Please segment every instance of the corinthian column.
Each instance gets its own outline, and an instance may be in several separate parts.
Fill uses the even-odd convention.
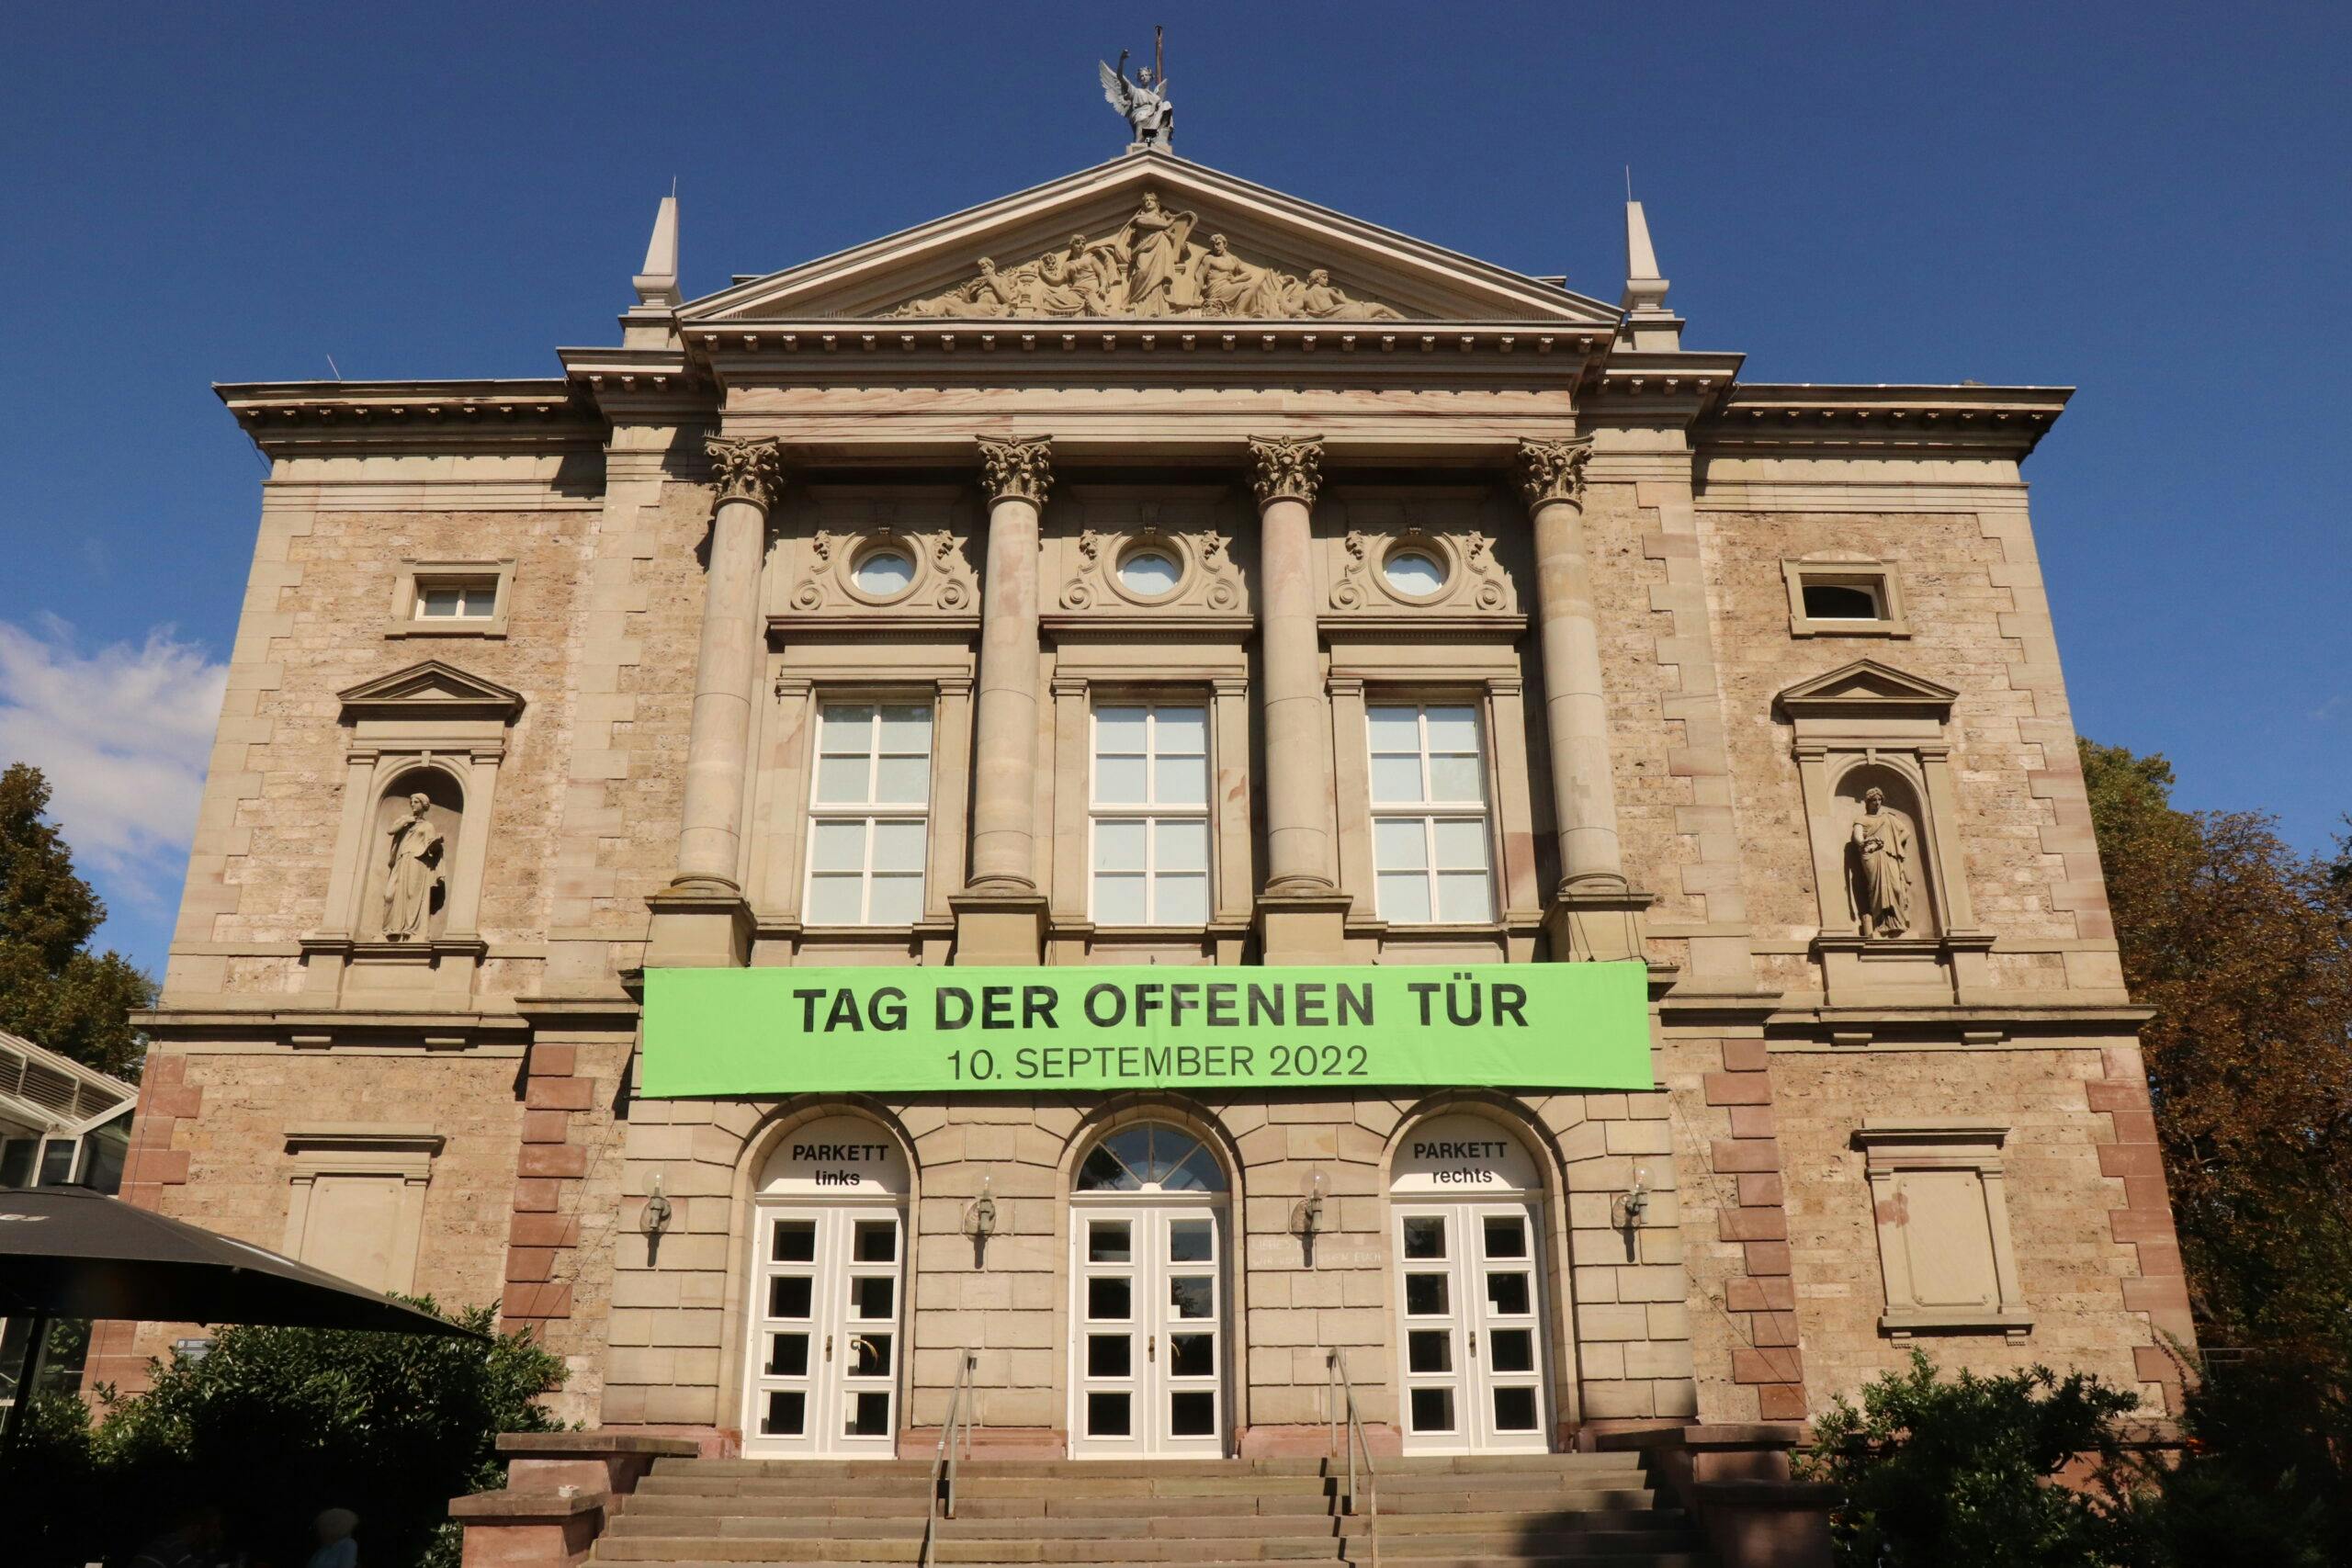
[[[1334,811],[1332,734],[1322,686],[1312,553],[1312,506],[1320,485],[1320,439],[1268,438],[1250,441],[1260,514],[1261,630],[1264,719],[1269,872],[1261,904],[1261,943],[1267,962],[1331,962],[1340,957],[1340,919],[1348,902],[1337,891],[1331,867]]]
[[[1585,468],[1592,449],[1589,441],[1521,441],[1519,451],[1523,488],[1532,513],[1548,749],[1563,878],[1548,918],[1554,958],[1634,958],[1642,953],[1634,916],[1650,902],[1648,896],[1630,892],[1623,872],[1592,576],[1583,526]]]
[[[653,899],[650,964],[738,964],[745,958],[749,922],[738,879],[751,717],[760,676],[763,633],[759,591],[768,513],[783,484],[782,447],[775,440],[711,438],[705,445],[718,483],[686,759],[677,870],[669,889]]]
[[[975,713],[971,874],[966,892],[952,901],[958,918],[957,964],[1035,964],[1041,956],[1046,901],[1036,884],[1035,832],[1037,794],[1040,513],[1051,484],[1050,440],[982,440],[982,488],[990,508]]]

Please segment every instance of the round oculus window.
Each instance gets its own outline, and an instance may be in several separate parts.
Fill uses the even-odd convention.
[[[1117,570],[1119,582],[1131,592],[1145,599],[1161,597],[1174,591],[1180,580],[1181,570],[1175,559],[1166,552],[1155,549],[1141,549],[1129,554],[1120,561]]]
[[[1400,594],[1414,597],[1426,597],[1435,593],[1443,586],[1446,574],[1441,564],[1430,555],[1418,550],[1399,550],[1387,555],[1381,570],[1387,585]]]
[[[852,581],[860,591],[877,598],[888,598],[903,592],[911,584],[914,575],[913,562],[908,555],[897,549],[883,548],[869,552],[855,561],[851,573]]]

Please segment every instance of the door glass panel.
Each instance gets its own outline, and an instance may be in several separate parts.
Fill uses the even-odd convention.
[[[1215,1405],[1216,1394],[1207,1391],[1184,1391],[1172,1393],[1170,1402],[1170,1435],[1173,1437],[1209,1437],[1216,1433]]]
[[[1489,1270],[1486,1276],[1489,1310],[1497,1315],[1512,1316],[1526,1315],[1531,1311],[1530,1277],[1523,1271]]]
[[[763,1436],[800,1436],[805,1429],[806,1396],[801,1391],[775,1391],[768,1393],[761,1426]]]
[[[1207,1219],[1171,1221],[1169,1225],[1168,1259],[1172,1262],[1206,1262],[1212,1258],[1212,1221]]]
[[[1130,1415],[1131,1396],[1124,1392],[1089,1393],[1086,1402],[1088,1435],[1094,1437],[1127,1437],[1131,1431]]]
[[[853,1336],[848,1342],[853,1359],[849,1371],[849,1375],[862,1377],[887,1376],[890,1371],[894,1336],[888,1334],[868,1333]]]
[[[1408,1335],[1408,1371],[1419,1374],[1445,1373],[1453,1370],[1453,1336],[1450,1330],[1416,1330]]]
[[[766,1376],[797,1377],[807,1374],[808,1364],[808,1337],[806,1333],[774,1334],[770,1337],[770,1350],[765,1368]]]
[[[1123,1379],[1130,1375],[1133,1363],[1131,1337],[1124,1334],[1110,1335],[1093,1334],[1087,1337],[1087,1377],[1102,1379]]]
[[[889,1413],[890,1396],[888,1393],[861,1391],[853,1395],[847,1404],[844,1427],[845,1436],[877,1438],[890,1435]]]
[[[1521,1328],[1492,1330],[1489,1337],[1490,1369],[1497,1373],[1527,1372],[1534,1371],[1532,1330]]]
[[[896,1220],[857,1221],[854,1228],[853,1259],[861,1263],[885,1263],[896,1260],[898,1225]]]
[[[1202,1333],[1177,1333],[1169,1336],[1169,1372],[1171,1377],[1209,1377],[1215,1374],[1215,1335]]]
[[[1215,1287],[1213,1279],[1205,1276],[1172,1277],[1170,1281],[1170,1300],[1173,1316],[1179,1319],[1206,1319],[1215,1316]]]
[[[1496,1430],[1505,1432],[1522,1432],[1534,1430],[1538,1425],[1536,1391],[1531,1386],[1496,1387],[1492,1392]]]
[[[1126,1262],[1131,1259],[1131,1240],[1129,1221],[1089,1221],[1088,1236],[1088,1261],[1096,1263]]]
[[[1406,1280],[1406,1305],[1408,1315],[1419,1316],[1445,1315],[1450,1310],[1450,1280],[1448,1275],[1433,1272],[1415,1272],[1408,1274]]]
[[[775,1226],[771,1256],[774,1262],[812,1263],[815,1257],[815,1222],[804,1220],[778,1220]]]
[[[783,1319],[806,1319],[809,1317],[812,1296],[812,1278],[805,1275],[778,1275],[771,1280],[769,1317]]]
[[[1489,1216],[1484,1219],[1485,1256],[1491,1259],[1518,1259],[1527,1257],[1526,1222],[1517,1216]]]
[[[1442,1259],[1446,1256],[1444,1218],[1441,1216],[1408,1216],[1403,1221],[1404,1256],[1410,1260]]]
[[[1417,1432],[1449,1432],[1454,1429],[1453,1393],[1451,1388],[1418,1388],[1411,1391],[1409,1404],[1413,1429]]]
[[[894,1315],[896,1277],[883,1275],[865,1275],[853,1278],[850,1283],[850,1317],[861,1320],[887,1319]]]
[[[1119,1321],[1128,1319],[1131,1310],[1131,1282],[1126,1277],[1097,1277],[1087,1280],[1087,1313],[1090,1319],[1101,1321]]]

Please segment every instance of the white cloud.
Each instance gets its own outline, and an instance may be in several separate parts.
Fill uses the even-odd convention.
[[[151,631],[142,645],[119,641],[85,653],[68,624],[47,615],[32,630],[0,620],[0,764],[21,761],[41,768],[53,789],[49,816],[59,825],[84,872],[97,874],[108,893],[158,909],[178,891],[228,671],[197,646],[178,640],[169,626]]]

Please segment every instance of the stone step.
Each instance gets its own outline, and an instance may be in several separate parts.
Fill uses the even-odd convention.
[[[958,1517],[1020,1519],[1059,1517],[1191,1517],[1211,1504],[1218,1514],[1275,1517],[1326,1516],[1337,1511],[1343,1482],[1306,1489],[1250,1492],[1213,1495],[1146,1494],[1128,1491],[1091,1494],[1050,1487],[991,1493],[959,1486],[956,1499]],[[628,1512],[681,1517],[744,1517],[838,1518],[922,1517],[929,1510],[923,1488],[873,1495],[832,1492],[820,1489],[735,1490],[723,1494],[659,1490],[642,1484],[625,1505]],[[1384,1482],[1376,1490],[1383,1514],[1402,1517],[1459,1513],[1580,1513],[1601,1509],[1643,1510],[1655,1506],[1654,1493],[1643,1486],[1566,1485],[1537,1493],[1455,1488],[1407,1491]],[[1364,1488],[1363,1499],[1368,1507],[1374,1489]]]
[[[1381,1537],[1381,1554],[1419,1564],[1538,1560],[1590,1562],[1599,1560],[1649,1561],[1691,1555],[1697,1548],[1689,1531],[1603,1530],[1575,1532],[1539,1529],[1468,1535]],[[599,1562],[664,1563],[696,1562],[798,1563],[850,1561],[875,1563],[916,1562],[921,1554],[921,1536],[888,1540],[712,1535],[639,1537],[606,1533],[595,1544],[592,1560]],[[1097,1563],[1143,1564],[1182,1562],[1196,1568],[1201,1544],[1182,1539],[1065,1540],[1025,1538],[983,1541],[942,1536],[933,1546],[937,1563],[1037,1563],[1067,1568]],[[1369,1562],[1370,1543],[1360,1538],[1277,1536],[1216,1540],[1214,1557],[1222,1562],[1286,1563]]]
[[[1344,1458],[1285,1457],[1246,1459],[1090,1460],[960,1459],[957,1462],[958,1474],[1084,1477],[1205,1475],[1212,1476],[1311,1476],[1347,1469]],[[888,1460],[811,1460],[663,1458],[655,1461],[653,1475],[695,1473],[718,1476],[929,1476],[934,1464],[933,1455]],[[1375,1461],[1382,1473],[1555,1472],[1639,1469],[1640,1454],[1625,1450],[1594,1453],[1384,1457]]]
[[[1271,1539],[1280,1537],[1323,1540],[1367,1535],[1373,1526],[1365,1515],[1329,1517],[1232,1516],[1020,1519],[943,1519],[937,1528],[942,1540],[1087,1540]],[[1474,1514],[1390,1517],[1379,1521],[1383,1541],[1444,1538],[1559,1537],[1672,1533],[1686,1528],[1678,1511],[1614,1511],[1572,1515]],[[842,1519],[649,1515],[632,1511],[614,1517],[606,1528],[611,1536],[642,1538],[892,1539],[922,1533],[924,1519]]]
[[[1716,1568],[1713,1557],[1695,1548],[1681,1547],[1601,1555],[1512,1557],[1517,1568]],[[768,1559],[661,1556],[627,1559],[631,1562],[668,1568],[739,1568],[746,1561],[775,1561]],[[873,1568],[878,1560],[851,1553],[830,1559],[793,1560],[793,1568]],[[1486,1556],[1412,1558],[1416,1568],[1485,1568],[1496,1559]],[[1187,1568],[1261,1568],[1265,1560],[1220,1557],[1189,1563]],[[1102,1568],[1118,1568],[1119,1559],[1098,1559]],[[1341,1560],[1346,1568],[1358,1568],[1363,1560]]]

